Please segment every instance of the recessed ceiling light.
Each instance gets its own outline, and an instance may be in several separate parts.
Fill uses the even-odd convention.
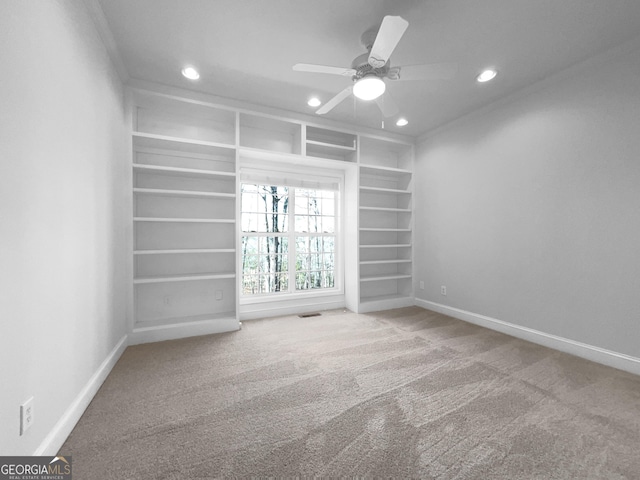
[[[308,100],[308,105],[312,107],[317,107],[321,105],[321,101],[316,97],[313,97]]]
[[[195,68],[191,66],[187,66],[182,69],[182,75],[187,78],[191,80],[196,80],[200,78],[200,74],[199,73]]]
[[[486,69],[477,76],[476,79],[479,83],[482,83],[487,82],[495,78],[498,72],[494,69]]]
[[[381,78],[374,75],[367,75],[356,81],[353,87],[353,94],[358,98],[364,100],[372,100],[377,98],[384,93],[386,86],[384,82]]]
[[[397,120],[396,125],[402,127],[402,126],[406,126],[408,124],[408,120],[405,118],[402,117]]]

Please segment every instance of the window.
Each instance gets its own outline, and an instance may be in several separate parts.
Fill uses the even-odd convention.
[[[242,269],[242,295],[247,296],[266,294],[291,293],[336,288],[336,228],[337,196],[335,191],[273,185],[243,183],[241,187]]]

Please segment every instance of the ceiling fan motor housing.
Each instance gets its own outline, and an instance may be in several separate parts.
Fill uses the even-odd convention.
[[[357,57],[352,61],[351,68],[357,71],[352,78],[355,81],[360,79],[368,75],[374,75],[380,77],[386,76],[389,71],[390,66],[388,61],[384,66],[379,68],[375,68],[369,64],[368,60],[369,58],[369,53],[367,52]]]

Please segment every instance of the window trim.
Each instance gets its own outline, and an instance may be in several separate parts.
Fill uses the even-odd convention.
[[[344,172],[340,170],[330,170],[313,168],[309,169],[303,168],[288,169],[278,164],[276,168],[268,170],[253,168],[242,168],[238,180],[238,215],[237,222],[238,248],[237,263],[239,272],[237,282],[239,305],[301,300],[308,298],[336,296],[345,296],[345,289],[344,250],[345,244],[344,233],[344,187],[345,183]],[[305,189],[314,188],[321,190],[331,190],[335,191],[337,206],[335,213],[335,229],[334,288],[298,290],[283,292],[246,295],[242,294],[243,280],[241,245],[243,233],[242,228],[241,184],[271,184]],[[315,187],[309,186],[308,182],[313,182],[317,178],[334,183],[336,189],[319,186]],[[295,213],[291,213],[289,218],[290,228],[295,229],[294,218]],[[295,286],[295,269],[292,278],[290,274],[289,283]],[[285,233],[286,237],[291,234],[295,238],[295,230]],[[289,246],[289,255],[294,250]],[[306,184],[295,184],[299,182],[305,182]]]

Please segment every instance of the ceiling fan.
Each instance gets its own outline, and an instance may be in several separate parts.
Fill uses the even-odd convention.
[[[395,102],[388,92],[383,96],[386,89],[386,85],[383,79],[394,80],[418,80],[447,79],[452,77],[457,69],[455,64],[446,63],[402,66],[390,67],[390,57],[408,27],[408,22],[401,17],[388,15],[384,17],[380,26],[371,28],[363,33],[360,40],[367,52],[358,56],[352,61],[351,68],[347,68],[299,63],[293,66],[293,71],[339,75],[351,78],[353,84],[343,90],[317,110],[316,114],[326,114],[352,94],[363,100],[375,100],[384,117],[390,117],[396,115],[399,110]]]

